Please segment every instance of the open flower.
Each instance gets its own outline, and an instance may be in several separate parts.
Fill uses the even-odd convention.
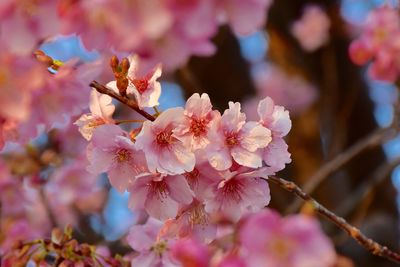
[[[213,175],[215,182],[210,186],[208,191],[205,194],[205,211],[210,213],[217,212],[236,222],[246,211],[258,211],[268,205],[270,200],[270,193],[268,183],[259,177],[267,178],[267,168],[261,168],[257,170],[250,170],[244,167],[240,167],[236,169],[224,171],[219,173],[219,178],[217,175]]]
[[[192,202],[193,194],[188,185],[185,179],[182,175],[176,175],[170,176],[157,173],[143,173],[137,177],[134,183],[129,187],[128,191],[131,192],[129,203],[129,207],[135,210],[145,209],[149,215],[160,220],[164,220],[175,217],[177,215],[180,204],[188,204]]]
[[[183,117],[183,108],[173,108],[165,111],[153,122],[148,121],[144,122],[142,130],[136,138],[136,147],[144,151],[148,165],[150,171],[169,174],[180,174],[192,171],[195,164],[195,157],[190,148],[184,144],[180,137],[175,134],[176,128],[182,121]]]
[[[136,225],[132,226],[127,237],[128,244],[136,251],[140,253],[137,257],[133,258],[132,262],[132,266],[150,267],[159,266],[177,267],[180,265],[172,263],[174,262],[170,254],[170,248],[174,243],[175,240],[166,238],[162,236],[160,232],[162,227],[162,222],[159,221],[152,218],[149,218],[145,225]]]
[[[245,114],[240,112],[240,103],[229,102],[229,109],[226,109],[220,120],[216,121],[209,133],[209,138],[213,142],[206,148],[210,164],[218,170],[226,170],[232,166],[232,158],[241,165],[253,168],[257,168],[262,166],[262,161],[260,148],[266,147],[271,142],[271,131],[256,122],[245,122],[246,117]]]
[[[113,123],[112,115],[115,111],[115,107],[112,103],[112,98],[107,95],[99,93],[93,88],[90,97],[90,103],[89,107],[90,109],[90,113],[84,114],[77,120],[74,124],[78,126],[79,131],[85,139],[90,140],[95,129],[97,127],[101,125],[109,123]]]
[[[212,122],[220,117],[219,111],[213,111],[209,96],[205,93],[200,96],[198,93],[194,94],[187,100],[184,113],[184,118],[183,123],[179,125],[176,132],[188,146],[190,146],[193,150],[205,148],[210,142],[208,138],[208,132],[211,126]]]
[[[104,125],[97,128],[94,133],[91,142],[88,147],[87,154],[90,164],[87,169],[92,173],[97,174],[104,172],[107,172],[111,185],[121,192],[125,191],[129,183],[133,181],[136,175],[147,171],[145,159],[142,152],[137,150],[132,142],[125,132],[119,127],[115,125]]]
[[[272,174],[283,169],[287,163],[291,162],[290,154],[288,151],[288,147],[283,137],[287,135],[290,130],[291,126],[291,121],[289,117],[289,112],[285,108],[281,106],[275,105],[272,99],[268,97],[260,101],[257,110],[260,117],[260,123],[265,127],[271,130],[272,136],[272,140],[267,147],[263,149],[263,154],[262,156],[264,161],[268,166]]]

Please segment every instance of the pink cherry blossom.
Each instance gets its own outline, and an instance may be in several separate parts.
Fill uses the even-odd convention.
[[[235,32],[239,34],[249,34],[260,28],[262,28],[266,22],[267,15],[269,7],[272,5],[273,1],[271,0],[248,0],[244,1],[240,0],[223,0],[221,1],[216,1],[221,16],[224,22],[228,22]]]
[[[243,251],[249,267],[267,266],[286,267],[330,267],[334,265],[336,258],[335,252],[332,244],[326,236],[322,232],[317,221],[313,218],[303,215],[293,215],[282,218],[275,212],[269,209],[266,209],[261,212],[249,216],[240,229],[239,236]]]
[[[232,166],[232,158],[241,165],[254,168],[261,167],[262,165],[261,150],[259,149],[266,147],[271,140],[271,131],[256,122],[246,122],[246,115],[240,112],[240,103],[229,102],[229,109],[226,110],[219,120],[215,123],[210,131],[208,138],[213,141],[206,149],[208,154],[210,164],[218,170],[225,170]]]
[[[6,45],[8,49],[14,53],[26,56],[31,54],[39,46],[40,42],[57,34],[59,29],[59,20],[56,11],[57,1],[48,0],[36,1],[15,1],[3,0],[0,5],[0,42]]]
[[[170,175],[147,173],[142,173],[136,177],[136,179],[128,189],[131,194],[129,201],[129,207],[134,210],[145,209],[148,214],[154,218],[161,220],[164,220],[175,217],[181,204],[187,205],[192,202],[193,194],[183,175]]]
[[[134,180],[135,176],[147,170],[144,158],[143,153],[137,150],[134,144],[123,130],[118,126],[109,124],[100,126],[94,131],[91,142],[88,147],[87,154],[90,164],[87,169],[94,174],[98,174],[103,172],[107,172],[111,185],[116,188],[120,192],[124,192],[130,183]]]
[[[174,267],[174,266],[178,267],[180,265],[177,263],[175,264],[170,254],[169,248],[172,246],[175,240],[171,239],[167,239],[163,237],[160,233],[162,226],[161,222],[151,218],[149,218],[145,225],[136,225],[132,226],[127,237],[128,244],[136,251],[140,253],[139,255],[132,259],[132,266],[151,267],[159,266],[160,267]]]
[[[329,40],[330,19],[321,7],[313,5],[305,7],[301,18],[293,24],[291,30],[293,35],[297,39],[301,46],[305,51],[312,52],[316,50],[328,42]]]
[[[400,69],[399,61],[400,49],[400,17],[398,13],[398,9],[390,7],[388,4],[371,11],[366,20],[363,31],[360,37],[352,42],[349,48],[349,54],[354,63],[359,65],[363,65],[370,61],[372,61],[368,71],[370,76],[374,79],[393,82],[398,78]]]
[[[210,254],[207,247],[198,241],[194,239],[190,239],[186,238],[187,239],[180,239],[176,242],[174,244],[171,249],[171,254],[177,261],[181,263],[182,267],[205,267],[209,266]]]
[[[213,223],[212,224],[211,215],[205,211],[205,207],[202,201],[194,198],[191,204],[183,206],[180,210],[176,218],[177,219],[172,219],[166,222],[167,228],[166,232],[171,236],[175,236],[180,238],[191,237],[208,244],[214,240],[216,236],[217,232],[217,225]]]
[[[172,22],[171,15],[163,2],[150,0],[145,3],[137,0],[128,2],[108,0],[97,0],[88,2],[84,1],[74,1],[60,0],[58,11],[62,21],[62,33],[67,34],[76,33],[81,36],[84,44],[91,49],[95,48],[103,50],[114,48],[120,51],[131,52],[135,49],[142,39],[152,38],[151,39],[160,37],[170,26]]]
[[[217,264],[217,266],[215,267],[247,267],[247,266],[244,259],[241,258],[236,255],[229,255],[225,257]]]
[[[109,123],[113,123],[112,115],[115,111],[115,107],[112,103],[112,99],[110,96],[99,93],[93,88],[90,97],[90,102],[89,106],[90,110],[90,113],[84,114],[77,120],[74,124],[78,126],[79,130],[82,135],[86,140],[90,141],[92,135],[95,128],[101,125]]]
[[[258,116],[255,108],[260,100],[268,96],[272,98],[276,104],[284,106],[293,114],[298,115],[307,110],[316,99],[318,95],[317,90],[312,84],[310,84],[300,76],[293,75],[293,76],[286,73],[276,65],[264,63],[256,67],[253,73],[253,77],[257,91],[257,96],[248,100],[243,103],[243,108],[249,119],[255,120]]]
[[[150,171],[171,174],[181,174],[185,172],[189,172],[193,170],[195,163],[195,157],[189,146],[188,148],[176,133],[176,129],[183,119],[183,108],[172,108],[165,111],[152,122],[148,121],[144,122],[142,130],[136,138],[136,147],[146,152],[145,154],[148,166]]]
[[[258,109],[258,113],[260,117],[260,123],[265,127],[271,130],[272,136],[272,141],[268,145],[263,151],[263,160],[268,166],[272,174],[283,169],[287,163],[291,163],[290,154],[288,151],[288,147],[283,138],[283,137],[287,135],[291,127],[291,121],[289,117],[289,112],[285,108],[281,106],[275,105],[271,98],[267,97],[259,102]]]
[[[184,113],[184,120],[178,127],[176,131],[177,135],[179,135],[184,142],[194,150],[200,149],[204,149],[211,142],[208,138],[208,133],[212,124],[214,120],[219,119],[220,115],[218,111],[213,111],[211,103],[208,94],[202,94],[200,98],[200,95],[198,93],[194,94],[187,100]]]
[[[268,205],[270,200],[270,192],[268,183],[259,177],[267,178],[267,169],[263,168],[252,170],[242,167],[236,167],[231,171],[229,170],[218,173],[221,175],[213,177],[215,181],[209,188],[204,197],[205,199],[205,210],[209,213],[218,212],[221,214],[234,221],[238,221],[244,213],[251,211],[258,211]]]

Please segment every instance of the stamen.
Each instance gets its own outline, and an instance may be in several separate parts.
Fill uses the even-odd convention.
[[[131,156],[131,152],[128,150],[124,148],[123,148],[116,150],[116,160],[119,162],[123,162],[129,160]]]
[[[172,131],[167,132],[165,131],[158,133],[156,137],[157,144],[159,144],[161,146],[165,146],[169,145],[172,141]]]
[[[206,131],[207,127],[207,123],[205,119],[192,119],[190,128],[190,132],[196,137],[203,135],[208,131]]]

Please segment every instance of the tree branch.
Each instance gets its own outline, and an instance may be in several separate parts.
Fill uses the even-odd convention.
[[[400,264],[400,254],[397,253],[371,239],[367,237],[357,228],[350,224],[343,218],[338,216],[326,208],[306,193],[299,187],[294,183],[278,177],[274,176],[270,176],[267,180],[276,184],[287,191],[292,193],[302,199],[311,203],[316,212],[332,222],[342,229],[351,237],[359,243],[363,247],[374,255],[379,256]]]
[[[358,202],[364,198],[373,191],[373,189],[387,177],[390,175],[394,168],[400,164],[400,157],[390,162],[383,164],[377,168],[368,180],[367,180],[352,193],[336,210],[336,213],[340,214],[343,216],[347,216],[356,206]]]
[[[128,106],[147,119],[151,121],[155,121],[155,117],[143,110],[138,107],[137,103],[133,100],[122,96],[112,90],[101,84],[96,81],[92,81],[90,84],[91,87],[95,89],[100,93],[108,95],[116,99],[122,103]]]
[[[304,190],[307,194],[311,194],[314,190],[334,172],[340,168],[351,160],[365,150],[369,148],[375,147],[381,144],[386,140],[391,137],[395,137],[396,130],[391,127],[386,128],[380,128],[376,130],[367,136],[356,143],[348,149],[338,155],[330,161],[325,164],[306,182],[304,186]],[[300,207],[301,203],[300,201],[294,201],[287,210],[289,213],[297,211]]]

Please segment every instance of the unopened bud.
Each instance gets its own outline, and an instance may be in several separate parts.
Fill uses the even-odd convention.
[[[130,63],[128,59],[127,58],[123,58],[120,65],[121,69],[121,71],[122,73],[127,74],[130,66]]]
[[[111,57],[110,61],[110,65],[114,73],[115,72],[116,72],[118,68],[119,64],[119,60],[118,59],[115,55]]]

